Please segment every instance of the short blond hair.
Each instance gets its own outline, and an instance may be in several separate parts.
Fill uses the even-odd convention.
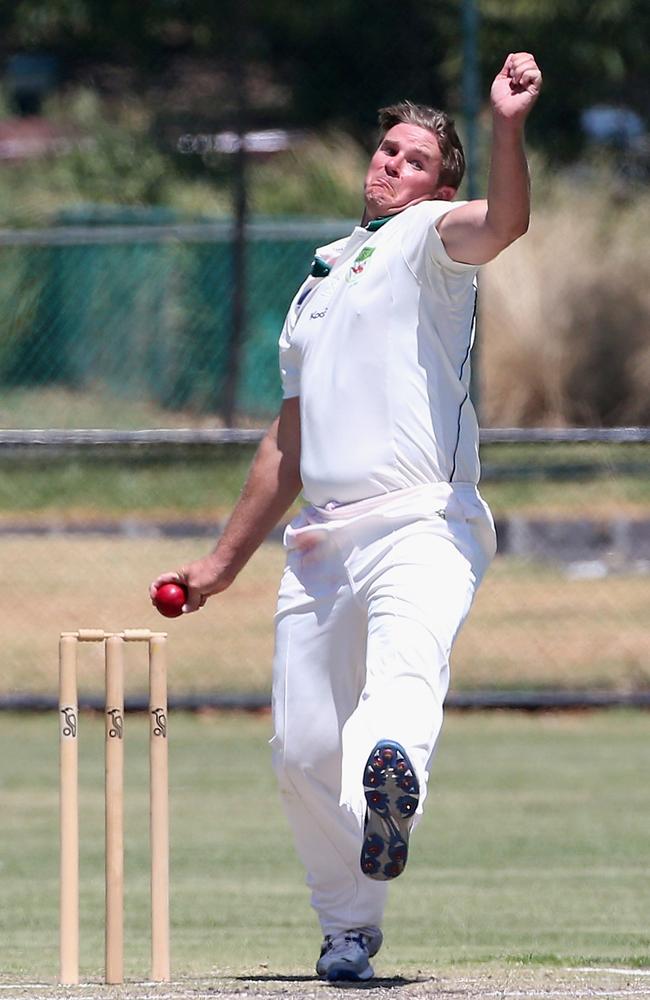
[[[461,183],[465,170],[465,155],[453,121],[445,112],[423,105],[419,105],[407,100],[379,109],[378,116],[381,140],[394,125],[405,123],[421,127],[436,135],[441,155],[441,166],[438,184],[450,186],[457,190]]]

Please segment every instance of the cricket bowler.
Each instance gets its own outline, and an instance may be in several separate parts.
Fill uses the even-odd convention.
[[[444,112],[405,101],[379,111],[380,140],[366,173],[363,218],[348,237],[318,249],[310,272],[292,302],[279,340],[283,398],[280,413],[261,443],[239,501],[212,553],[154,580],[152,594],[164,582],[182,582],[189,590],[184,612],[193,612],[227,587],[302,491],[307,504],[285,530],[286,564],[279,591],[273,676],[273,760],[286,812],[324,936],[316,971],[325,980],[367,981],[374,975],[371,960],[382,944],[382,921],[389,882],[401,874],[407,862],[410,834],[422,811],[431,761],[442,724],[452,646],[497,547],[492,517],[479,492],[478,423],[469,396],[471,351],[475,330],[477,270],[527,231],[530,210],[529,177],[524,148],[524,124],[541,90],[541,73],[531,53],[510,53],[491,87],[492,139],[487,199],[454,202],[464,172],[464,154],[452,121]]]

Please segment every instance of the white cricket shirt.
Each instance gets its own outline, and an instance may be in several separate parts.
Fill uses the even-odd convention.
[[[412,206],[372,231],[356,226],[351,235],[316,251],[332,267],[327,277],[308,277],[292,302],[280,337],[280,361],[284,398],[300,396],[301,430],[301,473],[305,497],[314,505],[345,504],[426,483],[478,483],[479,473],[477,419],[469,398],[470,354],[474,332],[476,304],[476,267],[449,259],[434,223],[463,202],[431,201]]]

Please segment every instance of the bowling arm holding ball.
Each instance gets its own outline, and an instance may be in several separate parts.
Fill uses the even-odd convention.
[[[279,415],[269,429],[258,449],[241,495],[213,551],[207,555],[185,565],[178,570],[160,574],[150,586],[150,595],[154,605],[158,589],[167,583],[181,584],[187,588],[187,598],[182,608],[183,614],[195,611],[204,605],[209,596],[220,593],[228,587],[300,493],[300,432],[299,399],[295,397],[284,401]]]

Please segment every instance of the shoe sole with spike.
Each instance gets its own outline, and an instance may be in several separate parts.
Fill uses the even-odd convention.
[[[381,739],[373,749],[366,763],[363,780],[367,811],[360,865],[364,874],[373,879],[383,881],[394,879],[402,873],[408,858],[408,844],[410,830],[419,801],[419,784],[411,762],[405,750],[398,742]]]

